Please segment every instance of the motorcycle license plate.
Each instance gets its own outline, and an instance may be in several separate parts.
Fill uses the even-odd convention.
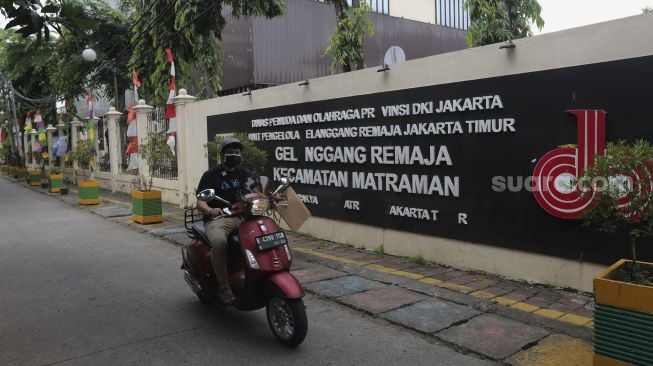
[[[278,233],[274,233],[258,237],[255,239],[259,250],[261,251],[271,249],[288,243],[285,233],[281,232],[276,232]]]

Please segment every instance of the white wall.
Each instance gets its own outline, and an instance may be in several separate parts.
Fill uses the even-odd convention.
[[[435,0],[412,0],[408,1],[404,0],[390,0],[389,8],[391,16],[399,17],[423,22],[435,24]]]
[[[253,91],[251,96],[235,95],[188,104],[185,116],[187,125],[194,127],[190,130],[191,140],[198,142],[190,147],[189,155],[196,158],[189,161],[189,187],[195,186],[208,164],[201,145],[207,141],[206,122],[207,116],[314,101],[471,80],[653,55],[653,44],[650,37],[653,32],[653,13],[514,41],[517,47],[511,50],[499,49],[497,44],[439,55],[392,65],[390,71],[379,73],[375,68],[311,80],[308,86],[293,84]],[[385,252],[407,256],[421,255],[428,260],[462,268],[482,270],[501,275],[590,291],[592,279],[604,266],[472,243],[452,240],[320,218],[313,218],[301,229],[314,236],[372,249],[384,244]]]

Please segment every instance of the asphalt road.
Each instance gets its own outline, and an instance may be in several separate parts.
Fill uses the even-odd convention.
[[[131,229],[0,177],[0,365],[363,365],[491,365],[473,356],[462,355],[428,338],[330,302],[309,296],[305,299],[309,321],[309,333],[303,344],[296,349],[288,349],[277,343],[268,328],[264,310],[246,313],[230,309],[216,309],[202,306],[186,285],[180,270],[180,248],[151,236]]]

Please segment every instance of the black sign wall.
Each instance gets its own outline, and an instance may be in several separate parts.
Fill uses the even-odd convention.
[[[269,154],[268,175],[272,177],[291,176],[295,181],[294,187],[315,216],[358,223],[599,263],[609,263],[628,254],[625,237],[600,235],[575,220],[564,220],[551,216],[538,205],[530,188],[530,180],[535,164],[543,155],[561,145],[577,143],[577,119],[566,110],[582,109],[606,110],[606,141],[653,137],[652,83],[653,75],[653,57],[641,58],[404,90],[277,107],[208,117],[208,136],[239,131],[247,132]],[[653,259],[651,245],[640,245],[640,258]]]

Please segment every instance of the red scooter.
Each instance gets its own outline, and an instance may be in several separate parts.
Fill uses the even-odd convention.
[[[239,202],[223,210],[223,217],[242,216],[246,219],[228,236],[227,259],[229,283],[236,298],[235,307],[243,311],[250,311],[266,307],[269,326],[276,338],[285,346],[296,347],[303,341],[307,333],[307,317],[303,301],[304,291],[295,277],[289,272],[292,256],[285,233],[279,228],[276,222],[265,214],[280,205],[278,195],[289,186],[289,180],[283,179],[281,185],[273,192],[266,195],[248,194]],[[201,214],[196,208],[185,210],[185,224],[187,232],[192,239],[190,243],[182,249],[184,277],[187,283],[203,304],[210,305],[221,305],[217,294],[218,286],[211,260],[211,249],[205,232]],[[215,200],[226,201],[216,196],[213,189],[201,191],[197,196],[198,200],[208,201]]]

